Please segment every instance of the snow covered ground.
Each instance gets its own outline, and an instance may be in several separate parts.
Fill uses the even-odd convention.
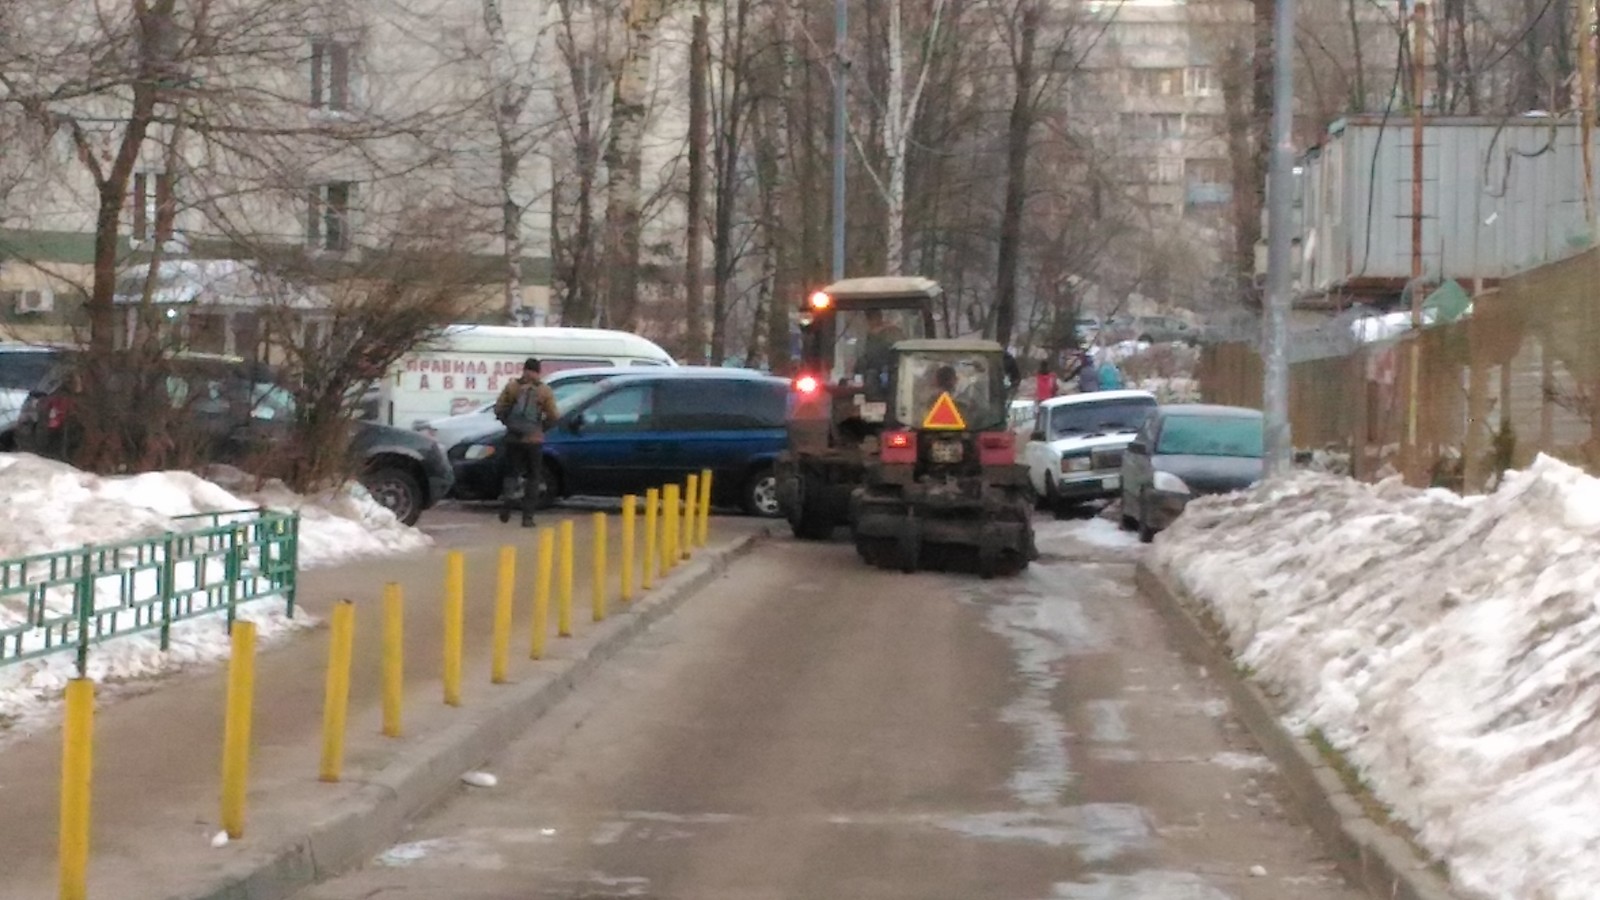
[[[1155,543],[1151,562],[1193,597],[1209,605],[1225,627],[1236,658],[1281,698],[1291,727],[1318,730],[1356,767],[1379,799],[1416,831],[1419,843],[1443,862],[1463,895],[1506,900],[1589,900],[1600,875],[1600,683],[1600,480],[1544,456],[1525,471],[1509,473],[1495,494],[1478,498],[1408,488],[1394,481],[1371,485],[1321,473],[1302,473],[1242,494],[1199,500]]]
[[[275,481],[257,487],[242,472],[216,469],[212,481],[187,472],[163,472],[108,479],[27,454],[0,454],[0,558],[12,558],[156,535],[186,527],[177,517],[264,507],[300,511],[299,553],[301,569],[424,549],[432,543],[428,536],[402,524],[355,484],[317,497],[299,497]],[[118,682],[146,677],[226,657],[229,645],[220,617],[206,616],[174,625],[170,650],[163,654],[154,631],[115,637],[91,648],[88,673],[99,682]],[[0,720],[26,719],[49,708],[75,670],[73,654],[67,653],[0,667]],[[270,642],[295,629],[316,624],[303,612],[291,621],[284,614],[282,599],[266,599],[239,606],[240,617],[257,622],[261,641]],[[0,598],[0,627],[25,621],[22,597]],[[62,591],[47,600],[54,611],[70,610],[71,596]],[[136,590],[152,596],[156,587],[153,573],[135,580]],[[97,605],[116,604],[115,585],[101,585]],[[207,580],[223,577],[208,571]]]

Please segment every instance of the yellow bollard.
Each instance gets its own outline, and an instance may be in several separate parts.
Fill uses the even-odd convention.
[[[514,546],[502,546],[500,553],[496,602],[494,613],[491,681],[495,684],[504,684],[508,679],[509,658],[515,582],[516,550]]]
[[[400,737],[402,733],[402,719],[404,679],[403,653],[404,637],[402,587],[396,583],[388,583],[384,590],[382,669],[383,694],[382,705],[382,735],[389,737]]]
[[[667,484],[663,490],[663,515],[661,549],[661,574],[664,576],[677,566],[678,559],[678,530],[680,507],[680,486],[676,484]]]
[[[460,551],[451,551],[447,557],[446,595],[443,613],[443,679],[444,701],[449,706],[461,706],[462,657],[464,632],[464,554]]]
[[[539,539],[530,658],[536,660],[543,659],[548,629],[549,611],[552,576],[554,561],[555,534],[548,529],[541,529]]]
[[[229,838],[235,840],[243,838],[250,752],[254,680],[254,657],[256,641],[256,624],[240,619],[233,624],[231,636],[231,650],[228,675],[223,756],[222,799],[222,825]]]
[[[560,556],[558,610],[558,637],[572,637],[572,613],[574,578],[574,527],[571,519],[560,522]]]
[[[605,621],[607,610],[607,534],[608,530],[606,513],[596,511],[593,515],[592,576],[592,617],[595,622]]]
[[[709,534],[709,523],[712,480],[712,470],[706,469],[701,472],[700,487],[700,510],[697,516],[697,523],[698,527],[697,544],[703,547],[707,545]]]
[[[687,475],[683,501],[683,520],[681,536],[679,540],[680,558],[685,561],[691,558],[697,530],[696,524],[699,492],[699,476],[695,474]]]
[[[59,900],[88,900],[87,873],[91,818],[93,726],[95,693],[93,682],[86,678],[75,678],[68,683],[66,690],[66,716],[63,732],[59,822]]]
[[[656,575],[659,533],[658,528],[660,493],[657,488],[651,488],[646,491],[645,522],[645,545],[641,584],[643,589],[648,591],[653,588]]]
[[[622,520],[620,590],[620,599],[625,604],[631,602],[634,597],[633,586],[637,496],[629,494],[622,498]]]
[[[341,779],[349,696],[354,632],[354,604],[348,600],[341,600],[332,612],[329,658],[325,682],[325,698],[323,724],[323,744],[320,774],[320,781],[336,783]]]

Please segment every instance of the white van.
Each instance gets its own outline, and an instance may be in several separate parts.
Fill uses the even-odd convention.
[[[676,366],[670,355],[657,344],[628,332],[586,328],[453,325],[425,348],[402,357],[380,387],[376,412],[380,422],[410,428],[434,419],[470,412],[495,399],[508,381],[518,378],[528,356],[542,360],[544,375],[567,368],[621,366]]]

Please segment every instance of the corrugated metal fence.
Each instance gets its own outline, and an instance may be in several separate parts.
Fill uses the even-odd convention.
[[[1479,491],[1502,467],[1524,465],[1541,451],[1600,473],[1600,310],[1600,248],[1505,279],[1500,289],[1479,295],[1471,315],[1458,322],[1424,329],[1419,337],[1369,344],[1345,356],[1297,362],[1291,368],[1291,424],[1296,448],[1333,449],[1350,454],[1354,475],[1369,479],[1398,470],[1415,482]],[[1254,345],[1237,343],[1207,346],[1201,358],[1199,377],[1206,401],[1260,407],[1262,367]],[[1413,360],[1416,372],[1415,442],[1407,441],[1412,432],[1411,393]]]

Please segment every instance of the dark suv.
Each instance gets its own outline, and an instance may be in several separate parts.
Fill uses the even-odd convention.
[[[182,410],[184,437],[196,457],[215,463],[238,463],[285,440],[296,402],[272,368],[229,357],[186,353],[171,359],[169,372],[156,386],[175,409]],[[414,524],[424,510],[434,505],[449,492],[454,475],[441,447],[429,437],[408,430],[367,422],[352,423],[351,452],[364,464],[360,480],[374,498],[407,524]],[[28,395],[15,429],[17,449],[59,459],[72,457],[81,433],[73,419],[76,381],[72,366],[77,354],[64,354]]]
[[[16,450],[16,427],[29,394],[51,369],[61,352],[57,349],[17,343],[0,343],[0,453]]]
[[[778,516],[773,463],[786,443],[785,416],[790,382],[749,370],[684,368],[656,370],[645,374],[615,376],[572,395],[558,423],[545,436],[543,464],[546,505],[566,496],[617,496],[643,493],[648,488],[682,480],[689,474],[712,469],[715,505],[740,507],[753,515]],[[503,427],[451,447],[448,454],[456,470],[456,495],[465,499],[493,499],[501,494],[504,474]]]

